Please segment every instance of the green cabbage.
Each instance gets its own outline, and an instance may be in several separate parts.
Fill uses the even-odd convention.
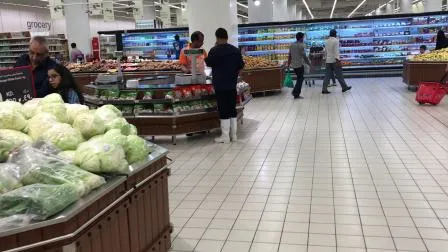
[[[39,98],[35,98],[35,99],[30,100],[26,102],[23,106],[23,113],[26,119],[29,119],[35,116],[37,109],[39,105],[40,100]]]
[[[35,184],[22,187],[1,195],[0,196],[0,217],[6,217],[19,214],[30,214],[34,220],[44,220],[58,213],[79,199],[79,194],[77,193],[75,185],[72,183],[66,183],[68,184],[57,185]]]
[[[131,124],[130,125],[130,130],[129,135],[138,135],[138,131],[136,126]]]
[[[96,110],[95,113],[98,116],[105,122],[109,122],[113,120],[114,119],[122,117],[122,115],[121,111],[116,108],[115,106],[111,105],[104,105]]]
[[[15,189],[21,187],[19,169],[15,164],[0,164],[0,194],[2,194]]]
[[[32,138],[27,135],[21,132],[12,130],[4,129],[0,129],[0,162],[2,162],[6,161],[11,150],[22,145],[27,144],[31,144],[32,142]]]
[[[73,128],[68,124],[60,123],[56,123],[47,130],[42,134],[42,139],[47,142],[54,144],[57,147],[62,150],[76,150],[76,149],[80,143],[84,142],[82,135],[79,130]]]
[[[21,131],[26,127],[27,123],[25,117],[20,113],[18,113],[11,109],[4,108],[0,108],[0,129],[10,129],[14,130]]]
[[[99,117],[93,113],[87,112],[89,113],[82,113],[78,115],[75,119],[73,123],[73,127],[79,130],[86,139],[89,139],[94,136],[102,134],[105,132],[106,128],[104,124],[104,121],[99,118],[101,117]]]
[[[127,140],[125,148],[127,161],[131,164],[135,163],[139,161],[145,160],[148,156],[150,152],[150,148],[147,144],[146,140],[140,137],[133,135],[129,135],[131,136],[127,136]]]
[[[63,98],[59,95],[60,94],[54,93],[46,96],[40,100],[40,105],[51,104],[56,103],[60,104],[64,104]]]
[[[75,119],[79,114],[84,113],[89,111],[89,109],[87,106],[78,104],[65,104],[66,109],[67,113],[68,123],[72,125]]]
[[[113,119],[112,121],[106,122],[106,129],[108,130],[115,129],[119,129],[123,135],[129,135],[131,128],[130,124],[126,121],[126,119],[120,117],[120,118]]]
[[[95,137],[88,141],[102,141],[111,144],[115,144],[123,147],[124,148],[126,144],[126,140],[127,140],[126,136],[122,135],[120,130],[118,129],[113,129],[108,131],[103,135]]]
[[[0,137],[0,162],[3,162],[7,160],[10,153],[14,148],[14,144],[12,142],[5,139],[1,139]]]
[[[24,108],[23,110],[23,105],[21,103],[13,101],[3,101],[5,102],[0,102],[0,109],[2,108],[6,109],[10,109],[11,110],[15,112],[13,113],[19,113],[23,115],[25,118]]]
[[[90,140],[81,144],[76,151],[75,156],[75,164],[84,169],[91,172],[98,173],[126,173],[128,170],[128,164],[126,160],[125,152],[121,146],[113,144],[110,144],[100,140],[89,141]]]
[[[43,112],[38,114],[32,118],[28,121],[28,134],[35,141],[39,139],[45,131],[49,129],[54,124],[58,123],[58,119],[52,114]]]
[[[37,114],[44,112],[46,112],[52,114],[57,118],[59,122],[63,123],[67,123],[68,121],[67,112],[66,108],[64,104],[56,103],[47,103],[49,104],[44,104],[38,107],[36,113]]]
[[[64,159],[73,163],[74,161],[75,153],[77,152],[73,151],[63,151],[59,153],[58,152],[58,156]]]

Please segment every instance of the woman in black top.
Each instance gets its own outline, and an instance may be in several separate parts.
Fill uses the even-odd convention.
[[[439,30],[438,34],[437,35],[436,46],[435,50],[439,50],[448,47],[448,43],[447,39],[443,30]]]

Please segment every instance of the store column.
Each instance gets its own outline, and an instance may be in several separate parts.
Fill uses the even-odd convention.
[[[288,11],[288,1],[286,0],[274,0],[273,3],[273,20],[274,22],[283,21],[287,21],[288,19],[289,14]]]
[[[237,9],[236,0],[188,0],[188,16],[189,30],[190,34],[195,31],[200,31],[205,34],[204,45],[204,49],[209,50],[213,47],[216,41],[215,34],[216,29],[221,27],[227,30],[229,37],[229,43],[238,46],[238,28]],[[216,11],[207,11],[209,10],[218,10]]]
[[[76,43],[78,48],[85,54],[83,55],[91,54],[91,40],[90,27],[89,16],[87,12],[87,2],[84,0],[64,0],[64,9],[66,25],[66,31],[68,43]]]
[[[400,12],[403,13],[412,13],[412,0],[400,0],[399,4],[400,8]]]
[[[287,5],[289,21],[296,20],[297,20],[297,4],[295,0],[288,0],[288,7]]]
[[[248,19],[249,23],[273,22],[273,4],[271,0],[258,0],[260,1],[249,0],[248,3]]]
[[[394,14],[394,6],[390,3],[388,3],[385,8],[386,8],[385,10],[386,14]]]
[[[424,3],[424,11],[427,12],[432,12],[441,11],[442,9],[442,0],[426,0]]]

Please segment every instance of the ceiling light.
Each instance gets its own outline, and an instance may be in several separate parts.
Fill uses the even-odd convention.
[[[254,0],[254,2],[253,2],[255,6],[260,6],[261,3],[260,0]]]
[[[337,3],[337,0],[334,0],[334,2],[330,16],[330,19],[333,18],[334,11]]]
[[[238,13],[237,16],[248,19],[248,16],[244,15]]]
[[[237,2],[237,6],[238,5],[244,8],[248,8],[248,6],[243,4],[239,2]]]
[[[365,0],[364,0],[359,4],[358,5],[347,17],[350,18],[363,4],[367,1]]]
[[[312,14],[308,5],[306,1],[307,0],[302,0],[302,1],[306,8],[308,12],[312,19],[314,19],[314,15]]]

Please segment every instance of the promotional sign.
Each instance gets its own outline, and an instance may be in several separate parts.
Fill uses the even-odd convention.
[[[89,15],[93,16],[102,15],[103,10],[102,7],[102,0],[89,0]]]
[[[27,66],[28,67],[21,67],[10,69],[0,70],[0,102],[8,100],[23,103],[34,98],[35,96],[34,82],[31,67]]]
[[[161,7],[160,12],[160,18],[163,23],[163,27],[166,28],[170,28],[171,26],[171,16],[169,4],[167,1],[162,1],[160,7]]]
[[[115,21],[114,12],[113,2],[103,2],[103,6],[102,4],[103,10],[103,18],[105,22],[111,22]]]
[[[154,19],[149,19],[151,20],[139,20],[135,21],[135,28],[138,29],[154,29],[155,27],[155,23]]]
[[[135,20],[142,20],[144,18],[143,13],[143,0],[134,0],[133,16]]]
[[[64,17],[64,13],[63,0],[49,0],[49,7],[50,11],[51,19],[63,19]]]
[[[39,21],[31,20],[26,22],[27,30],[35,32],[38,32],[51,31],[51,27],[52,23],[48,21]]]

